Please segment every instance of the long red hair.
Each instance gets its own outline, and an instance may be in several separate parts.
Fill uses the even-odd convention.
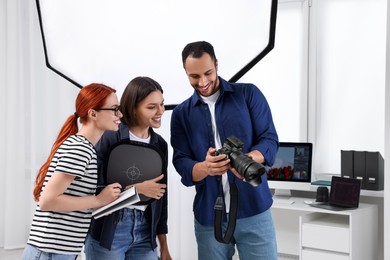
[[[35,183],[35,187],[33,193],[34,198],[38,203],[44,181],[52,159],[60,146],[68,137],[78,132],[78,127],[77,120],[80,116],[80,124],[85,123],[88,119],[88,110],[101,107],[104,105],[106,100],[109,95],[116,92],[116,90],[112,88],[105,85],[96,83],[93,83],[84,87],[79,91],[75,104],[76,110],[75,114],[69,116],[59,132],[58,136],[53,145],[50,153],[45,163],[41,167],[36,177]]]

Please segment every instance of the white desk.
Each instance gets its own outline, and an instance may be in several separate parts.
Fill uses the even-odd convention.
[[[343,259],[358,260],[377,259],[378,244],[377,242],[378,222],[378,210],[376,205],[360,203],[358,209],[343,211],[333,211],[315,208],[305,204],[304,201],[309,199],[292,197],[291,199],[295,201],[293,204],[274,204],[272,210],[275,226],[278,245],[278,252],[284,254],[300,256],[301,260]]]

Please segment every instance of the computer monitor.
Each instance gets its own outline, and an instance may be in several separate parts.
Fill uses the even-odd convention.
[[[280,142],[280,146],[276,156],[275,161],[272,167],[267,167],[267,178],[270,189],[275,189],[274,197],[278,198],[289,197],[291,196],[291,190],[310,190],[312,170],[312,153],[313,147],[312,143],[294,142]]]

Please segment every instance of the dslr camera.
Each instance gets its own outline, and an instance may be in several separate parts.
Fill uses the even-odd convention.
[[[245,181],[255,187],[261,184],[261,177],[266,171],[263,165],[253,160],[249,157],[242,153],[243,142],[235,136],[229,136],[223,144],[222,148],[217,150],[214,155],[216,156],[221,154],[225,154],[227,158],[231,159],[231,166],[236,169],[239,174],[244,177]]]

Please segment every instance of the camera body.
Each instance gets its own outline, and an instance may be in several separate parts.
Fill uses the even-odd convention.
[[[217,150],[214,155],[226,154],[224,155],[231,160],[231,166],[236,169],[239,174],[250,184],[255,187],[261,184],[261,177],[266,171],[263,165],[253,160],[249,157],[242,153],[243,142],[235,136],[229,136],[223,144],[222,148]]]

